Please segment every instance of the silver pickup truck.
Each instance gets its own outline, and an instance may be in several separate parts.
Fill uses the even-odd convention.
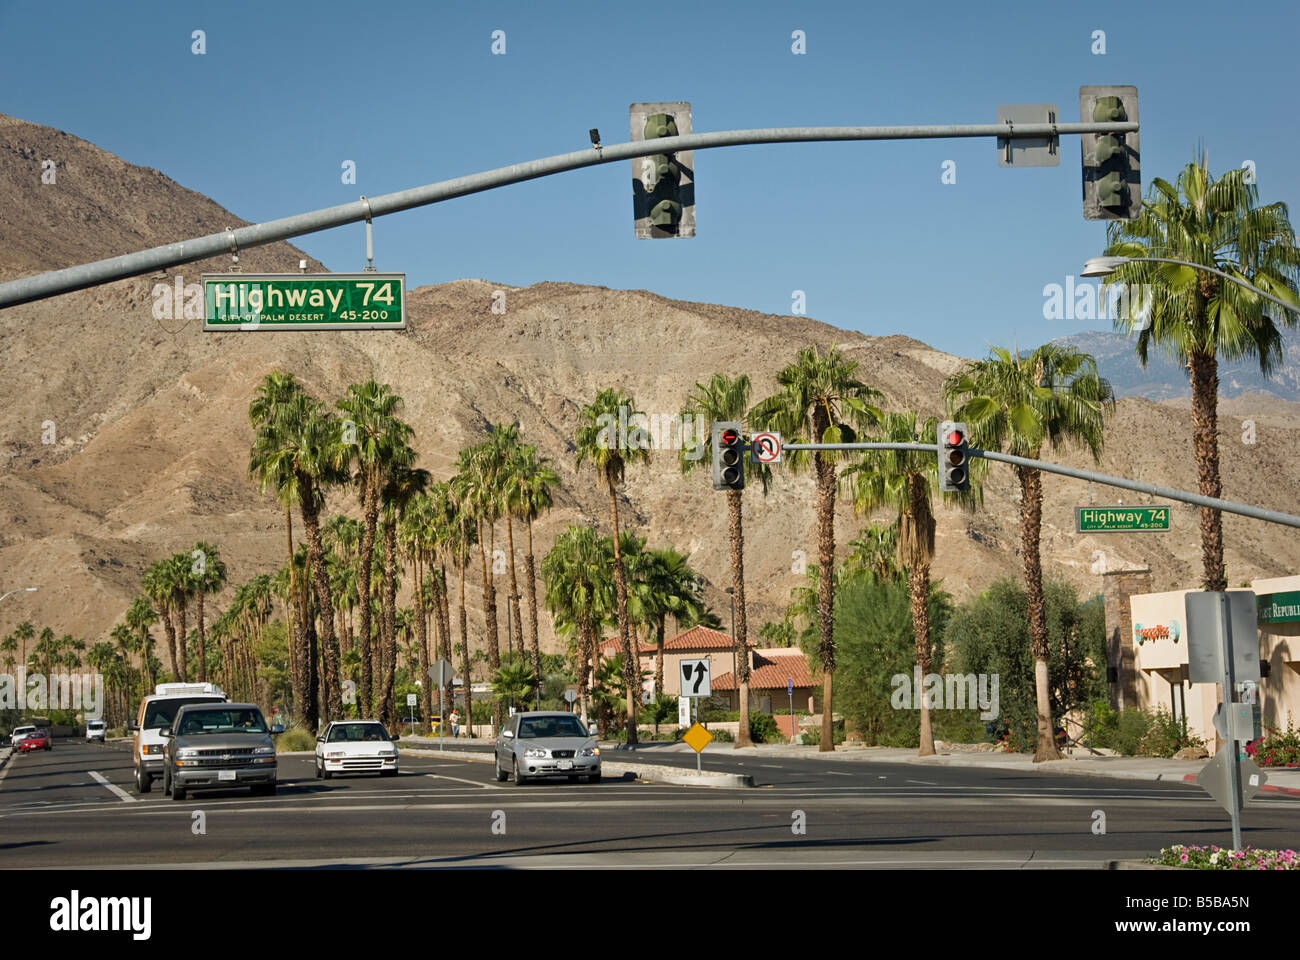
[[[223,703],[186,704],[179,709],[171,725],[160,731],[165,740],[163,790],[178,801],[185,800],[188,791],[196,789],[221,789],[249,786],[255,794],[272,795],[276,792],[277,774],[276,755],[272,735],[284,731],[278,723],[268,728],[260,708],[253,704]]]

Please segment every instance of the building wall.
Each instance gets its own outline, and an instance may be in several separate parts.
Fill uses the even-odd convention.
[[[1280,623],[1261,623],[1261,661],[1269,663],[1269,677],[1261,681],[1261,718],[1265,726],[1272,726],[1285,730],[1289,721],[1300,727],[1300,622]],[[1275,593],[1300,591],[1300,576],[1279,577],[1252,581],[1251,588],[1259,596]]]
[[[1111,706],[1117,709],[1136,706],[1138,700],[1131,610],[1129,600],[1132,595],[1149,593],[1151,586],[1151,576],[1149,568],[1134,569],[1109,572],[1102,575],[1108,666],[1117,669],[1117,680],[1109,685]]]

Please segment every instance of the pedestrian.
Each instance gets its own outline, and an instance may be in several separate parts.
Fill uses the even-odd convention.
[[[453,739],[458,737],[459,722],[459,716],[457,711],[454,708],[449,717],[452,728]]]

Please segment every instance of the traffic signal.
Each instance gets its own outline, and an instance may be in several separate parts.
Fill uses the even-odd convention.
[[[970,487],[969,474],[969,460],[967,446],[967,428],[965,423],[943,422],[938,425],[939,488],[941,492],[950,493],[967,491]]]
[[[712,427],[712,466],[713,488],[717,490],[744,490],[744,466],[743,462],[744,442],[741,422],[713,422]]]
[[[1081,134],[1083,203],[1085,219],[1133,219],[1142,212],[1139,133],[1124,134]],[[1080,88],[1081,122],[1138,122],[1138,103],[1136,86],[1085,86]]]
[[[667,152],[633,159],[635,235],[640,238],[692,238],[695,232],[693,170],[693,152],[684,151],[679,153]],[[690,104],[685,102],[632,104],[630,108],[631,134],[635,142],[690,134]]]

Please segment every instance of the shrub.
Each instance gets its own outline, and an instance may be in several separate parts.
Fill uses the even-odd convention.
[[[1160,708],[1153,716],[1149,716],[1149,725],[1138,746],[1137,753],[1141,756],[1171,758],[1180,750],[1186,747],[1205,747],[1204,741],[1199,737],[1189,733],[1185,717],[1175,719],[1167,709]]]
[[[728,730],[724,729],[718,729],[709,731],[715,741],[724,742],[734,742],[734,738]]]
[[[276,737],[276,751],[283,752],[315,751],[315,738],[305,729],[295,726],[287,729]]]
[[[1247,847],[1241,850],[1231,850],[1212,846],[1208,847],[1175,845],[1161,850],[1159,857],[1148,859],[1149,863],[1198,869],[1219,870],[1300,870],[1300,855],[1294,850],[1269,850]]]
[[[1261,767],[1300,766],[1300,732],[1295,729],[1289,716],[1285,734],[1275,727],[1269,727],[1264,736],[1246,746],[1246,751]]]
[[[1110,748],[1123,755],[1129,756],[1138,755],[1143,740],[1151,726],[1152,720],[1149,714],[1135,708],[1129,708],[1122,711],[1117,715],[1115,729]]]
[[[750,713],[749,718],[750,734],[753,742],[758,743],[784,742],[784,738],[775,720],[771,715],[764,713]]]
[[[820,745],[821,739],[821,727],[819,726],[801,728],[799,742],[808,745]],[[845,742],[845,731],[843,721],[833,722],[833,742],[837,745]]]

